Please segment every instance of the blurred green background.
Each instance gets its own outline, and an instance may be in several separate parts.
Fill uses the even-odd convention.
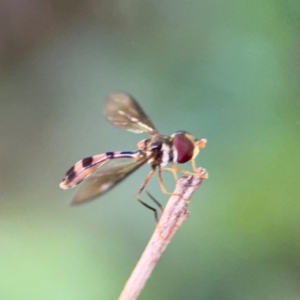
[[[153,214],[135,201],[135,195],[150,166],[145,166],[100,200],[74,208],[68,205],[74,191],[61,191],[58,185],[67,169],[80,159],[90,155],[117,150],[135,150],[137,142],[145,137],[116,129],[106,122],[103,113],[104,98],[112,91],[126,91],[135,96],[161,132],[167,134],[181,129],[189,131],[199,138],[208,138],[208,145],[197,158],[197,164],[208,169],[210,177],[195,194],[190,204],[191,216],[172,241],[142,293],[140,299],[257,300],[261,299],[284,300],[300,299],[300,171],[300,120],[299,82],[300,78],[300,4],[298,0],[211,1],[121,0],[88,0],[84,1],[52,0],[35,1],[5,0],[0,3],[0,134],[1,192],[0,213],[0,300],[73,300],[116,299],[142,252],[155,227]],[[166,200],[154,178],[149,190],[165,205]],[[166,173],[166,184],[171,191],[175,181]]]

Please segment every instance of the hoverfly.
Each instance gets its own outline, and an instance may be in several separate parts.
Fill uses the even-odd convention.
[[[60,185],[61,189],[69,189],[79,184],[80,185],[72,200],[72,205],[80,204],[94,199],[105,194],[123,180],[146,163],[151,164],[151,170],[141,186],[136,196],[137,200],[154,212],[156,221],[158,220],[156,209],[141,200],[140,197],[144,190],[149,196],[162,210],[162,206],[151,195],[146,189],[145,191],[146,186],[157,170],[159,183],[164,194],[173,194],[168,192],[163,182],[162,175],[163,170],[172,172],[177,181],[177,171],[187,174],[195,174],[182,169],[177,165],[190,161],[195,173],[197,169],[195,159],[199,152],[199,148],[204,148],[206,144],[206,139],[197,140],[190,133],[183,131],[178,131],[170,136],[160,134],[137,101],[131,95],[123,93],[112,93],[107,97],[105,108],[105,114],[107,119],[110,123],[118,128],[125,129],[137,133],[147,133],[152,137],[140,141],[137,145],[138,150],[133,152],[129,151],[113,152],[107,152],[103,154],[87,157],[79,161],[69,169]],[[168,163],[172,163],[172,168],[165,168]]]

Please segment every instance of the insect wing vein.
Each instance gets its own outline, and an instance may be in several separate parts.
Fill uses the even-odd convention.
[[[139,104],[131,95],[123,93],[113,93],[108,96],[106,103],[105,109],[105,113],[106,117],[111,124],[118,128],[125,129],[136,133],[140,133],[144,132],[152,135],[158,132],[152,122]]]
[[[146,155],[139,155],[133,158],[128,158],[121,162],[119,161],[115,163],[113,162],[112,166],[106,166],[101,168],[96,171],[85,180],[79,187],[72,200],[71,204],[74,205],[80,204],[94,199],[104,194],[110,190],[147,162],[148,157],[147,159]]]

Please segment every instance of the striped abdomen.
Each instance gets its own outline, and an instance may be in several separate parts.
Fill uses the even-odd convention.
[[[80,183],[90,175],[95,172],[95,170],[102,166],[106,161],[117,158],[132,158],[136,156],[137,152],[130,152],[124,151],[122,152],[107,152],[103,154],[87,157],[79,161],[73,166],[68,170],[63,180],[60,184],[61,189],[68,189],[74,187]]]

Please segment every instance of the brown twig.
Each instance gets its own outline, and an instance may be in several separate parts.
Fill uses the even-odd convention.
[[[207,177],[207,173],[205,169],[199,167],[198,172],[199,174],[192,176],[184,177],[178,180],[174,193],[170,198],[162,215],[158,225],[151,238],[141,257],[126,284],[118,300],[132,300],[137,299],[162,254],[179,228],[189,216],[189,213],[187,209],[187,204],[193,194]]]

